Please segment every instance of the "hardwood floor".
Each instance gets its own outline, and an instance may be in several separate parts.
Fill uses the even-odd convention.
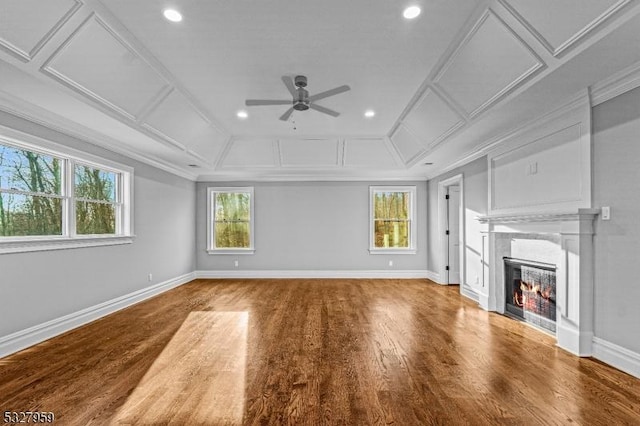
[[[554,339],[521,323],[484,311],[458,294],[458,287],[442,287],[425,280],[197,280],[162,295],[21,352],[0,360],[0,414],[5,411],[54,411],[57,425],[111,424],[252,425],[358,425],[499,424],[516,425],[553,424],[616,425],[640,425],[640,380],[591,359],[579,359],[554,346]]]

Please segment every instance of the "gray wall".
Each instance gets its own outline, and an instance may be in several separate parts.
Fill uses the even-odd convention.
[[[463,175],[465,214],[465,229],[466,245],[465,250],[466,262],[465,266],[466,284],[474,291],[479,291],[482,284],[482,269],[479,256],[482,252],[482,236],[479,231],[480,226],[475,217],[487,214],[488,192],[488,179],[487,158],[484,156],[476,160],[430,180],[428,184],[429,199],[428,204],[428,269],[437,274],[446,260],[445,253],[442,253],[438,223],[438,203],[444,200],[438,200],[438,183],[459,174]],[[440,282],[446,282],[446,277],[440,277]]]
[[[596,220],[595,241],[595,336],[640,354],[640,309],[637,304],[640,299],[640,286],[634,273],[640,257],[640,87],[593,108],[593,206],[611,206],[611,221]]]
[[[111,246],[0,255],[0,299],[3,305],[0,311],[0,337],[83,309],[193,271],[195,266],[193,249],[195,237],[195,183],[175,176],[75,139],[0,112],[0,124],[77,149],[134,167],[134,226],[136,237],[132,245]],[[148,281],[148,273],[153,273],[153,282]]]
[[[197,223],[196,256],[198,270],[315,270],[324,271],[347,270],[426,270],[427,263],[426,244],[426,182],[301,182],[255,183],[248,182],[220,183],[204,182],[197,184]],[[368,251],[369,245],[369,185],[417,185],[417,245],[418,250],[416,255],[370,255]],[[206,251],[206,210],[207,188],[217,186],[255,186],[255,255],[209,255]],[[234,260],[239,260],[239,268],[234,268]],[[389,259],[394,261],[393,267],[388,266]]]

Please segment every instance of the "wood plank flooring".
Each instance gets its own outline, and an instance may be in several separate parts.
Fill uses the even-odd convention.
[[[52,411],[58,425],[150,424],[203,425],[497,425],[609,425],[640,425],[640,380],[594,360],[577,358],[556,347],[552,338],[521,323],[482,310],[458,294],[458,287],[441,287],[425,280],[317,280],[198,280],[26,350],[0,360],[0,415],[5,411]]]

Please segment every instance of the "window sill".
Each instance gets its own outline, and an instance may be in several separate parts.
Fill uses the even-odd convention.
[[[388,248],[378,249],[380,248],[372,249],[370,247],[369,252],[372,255],[386,255],[390,254],[399,255],[413,255],[417,253],[417,249],[407,248]]]
[[[255,249],[209,249],[208,248],[207,253],[211,255],[252,255],[255,253]]]
[[[107,236],[94,236],[80,236],[72,238],[66,237],[40,238],[42,237],[26,237],[23,239],[15,239],[6,241],[0,240],[0,254],[4,254],[71,249],[91,247],[129,244],[133,243],[134,236],[115,236],[111,235]]]

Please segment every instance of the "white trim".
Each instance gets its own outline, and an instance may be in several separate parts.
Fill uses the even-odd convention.
[[[591,106],[596,106],[613,98],[636,88],[640,86],[640,62],[636,62],[636,63],[591,86]]]
[[[417,249],[413,248],[369,248],[369,254],[374,255],[413,255],[417,253]]]
[[[640,354],[605,340],[597,337],[593,337],[593,357],[640,379]]]
[[[449,99],[448,103],[457,107],[465,113],[465,118],[470,121],[488,110],[495,104],[514,92],[518,88],[532,79],[543,70],[545,70],[548,66],[536,52],[495,12],[489,6],[480,18],[435,75],[433,79],[433,86],[438,88],[439,91]],[[491,16],[512,38],[521,47],[524,52],[528,53],[534,63],[520,75],[496,93],[492,95],[479,106],[471,111],[468,111],[450,95],[446,88],[439,83],[457,59],[457,58],[469,44],[486,23]]]
[[[103,236],[94,235],[86,237],[78,236],[72,238],[66,237],[52,237],[48,238],[38,237],[34,238],[26,237],[9,241],[0,241],[0,255],[5,254],[68,249],[105,246],[132,244],[135,236],[119,236],[109,235]]]
[[[515,17],[554,57],[558,57],[573,50],[583,39],[593,33],[607,20],[629,3],[630,0],[619,0],[598,16],[557,46],[555,46],[548,40],[522,15],[507,1],[503,0],[499,0],[499,3]]]
[[[417,186],[412,185],[394,186],[383,185],[381,186],[369,186],[369,254],[417,254]],[[390,247],[375,247],[375,243],[374,204],[375,200],[374,195],[377,192],[404,192],[410,194],[410,207],[409,228],[409,247],[396,248]]]
[[[211,255],[222,254],[254,254],[255,250],[255,231],[254,226],[255,220],[254,205],[255,207],[254,186],[239,186],[237,187],[207,187],[207,194],[207,253]],[[250,246],[247,248],[218,248],[214,247],[215,240],[214,233],[214,206],[213,208],[214,199],[213,195],[219,193],[250,193],[249,223],[250,229]]]
[[[447,209],[446,202],[444,202],[448,187],[456,185],[460,187],[459,224],[460,251],[459,258],[460,272],[459,270],[461,289],[466,280],[466,271],[465,249],[466,245],[465,226],[465,210],[464,181],[463,174],[458,174],[454,176],[438,182],[438,229],[441,252],[444,256],[448,251],[448,240],[446,236],[447,224]],[[439,274],[444,284],[448,284],[447,263],[444,258],[440,265]]]
[[[208,254],[221,255],[251,255],[255,253],[255,249],[249,249],[239,248],[237,249],[210,249],[206,250]]]
[[[81,310],[5,336],[0,337],[0,358],[37,344],[66,332],[128,307],[191,281],[195,278],[195,273],[191,272],[163,282],[145,288]]]
[[[28,52],[0,37],[0,46],[6,49],[9,53],[13,54],[20,59],[26,62],[31,62],[45,44],[55,36],[59,31],[83,4],[81,0],[73,0],[74,4]]]
[[[428,278],[429,271],[425,270],[244,270],[240,271],[236,270],[200,270],[195,272],[195,277],[199,279],[212,279],[235,278],[253,279],[270,278],[318,278],[339,279],[343,278],[396,279],[423,279]]]
[[[461,283],[460,286],[460,294],[478,303],[479,303],[480,297],[477,291],[465,283]]]
[[[446,285],[446,283],[442,283],[440,279],[440,274],[436,272],[429,270],[426,271],[427,275],[426,278],[437,284],[442,285]]]
[[[412,176],[410,170],[383,169],[367,172],[360,169],[356,170],[352,169],[336,169],[330,170],[334,175],[322,174],[322,170],[315,169],[311,170],[301,168],[289,171],[277,170],[263,168],[260,170],[254,169],[250,175],[248,171],[229,172],[225,171],[218,173],[207,173],[199,175],[196,180],[198,182],[238,182],[242,181],[261,182],[372,182],[380,181],[381,182],[423,182],[427,180],[425,172],[416,171]]]

